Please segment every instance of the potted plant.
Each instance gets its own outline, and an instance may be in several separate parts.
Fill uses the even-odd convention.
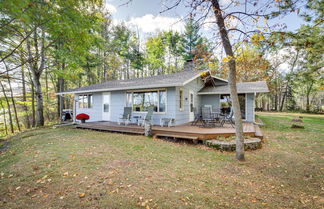
[[[84,113],[81,113],[77,115],[76,118],[77,120],[81,120],[81,123],[86,123],[84,122],[90,118],[89,115],[88,115]]]

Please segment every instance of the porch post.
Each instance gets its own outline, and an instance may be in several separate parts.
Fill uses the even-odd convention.
[[[73,123],[77,122],[76,121],[76,99],[74,94],[73,96]]]
[[[59,95],[59,102],[60,100],[59,109],[60,113],[59,114],[60,119],[59,119],[61,123],[62,121],[62,105],[63,107],[62,102],[64,99],[63,95]]]

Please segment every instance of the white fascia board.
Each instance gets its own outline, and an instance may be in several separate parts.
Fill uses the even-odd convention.
[[[163,85],[150,85],[134,87],[130,87],[116,88],[98,89],[92,90],[76,91],[66,92],[62,92],[56,93],[56,95],[73,94],[90,93],[105,92],[110,91],[127,90],[145,89],[149,88],[153,89],[152,88],[172,87],[181,86],[183,85],[176,84],[170,85],[172,84],[165,84]]]
[[[198,92],[198,95],[206,95],[221,94],[230,94],[230,92]],[[255,93],[253,94],[258,93],[267,93],[270,91],[254,91],[252,92],[238,92],[238,94],[242,94]]]

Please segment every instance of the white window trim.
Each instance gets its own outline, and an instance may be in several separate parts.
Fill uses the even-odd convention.
[[[166,95],[165,104],[165,111],[163,112],[153,112],[153,114],[166,114],[167,112],[168,107],[167,98],[168,93],[166,88],[160,88],[156,89],[144,89],[136,90],[126,91],[125,94],[125,107],[127,103],[127,93],[131,93],[132,95],[132,102],[131,106],[132,108],[132,112],[138,114],[144,114],[148,112],[146,111],[133,111],[133,96],[134,92],[145,92],[158,91],[158,97],[159,95],[159,91],[165,91]],[[158,98],[158,104],[157,109],[159,110],[160,101]]]
[[[86,110],[94,108],[93,107],[93,94],[81,94],[77,95],[77,104],[78,102],[77,106],[79,110],[81,110],[85,109]],[[89,108],[89,101],[88,103],[88,107],[84,108],[86,107],[80,107],[79,97],[81,96],[87,96],[87,97],[91,96],[92,98],[91,108],[90,106]],[[83,104],[83,101],[82,102]]]
[[[188,98],[189,104],[188,102],[189,106],[189,113],[192,113],[193,113],[193,111],[191,112],[190,110],[190,106],[191,100],[190,102],[191,96],[190,96],[192,93],[192,104],[194,108],[195,106],[195,101],[193,100],[195,100],[194,96],[194,92],[191,90],[190,89],[188,96],[189,100]]]
[[[179,88],[179,96],[178,94],[179,98],[178,96],[179,100],[179,111],[181,111],[181,113],[184,109],[184,100],[185,102],[184,95],[184,88]],[[182,101],[181,100],[180,95],[182,91]],[[181,107],[180,103],[181,105],[181,101],[182,103],[182,107]]]

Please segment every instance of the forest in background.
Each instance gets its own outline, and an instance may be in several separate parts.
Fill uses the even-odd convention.
[[[101,1],[91,1],[61,0],[53,1],[16,0],[14,1],[0,1],[0,46],[0,136],[8,135],[18,131],[59,121],[59,110],[72,108],[69,98],[64,99],[54,94],[68,89],[118,79],[126,79],[173,73],[182,70],[186,60],[193,60],[197,69],[208,69],[215,75],[226,79],[228,70],[226,64],[228,60],[219,49],[218,43],[203,36],[200,29],[202,25],[193,15],[185,19],[185,28],[183,33],[173,31],[159,32],[152,34],[145,40],[141,40],[140,35],[123,23],[113,24],[112,17]],[[323,4],[317,1],[306,1],[307,9],[303,11],[295,11],[305,18],[306,23],[294,32],[273,31],[269,33],[260,33],[256,32],[250,36],[249,40],[234,45],[237,68],[237,82],[248,81],[266,80],[270,89],[270,93],[258,95],[256,107],[260,110],[269,111],[292,111],[323,112]],[[283,70],[283,65],[289,66]]]

